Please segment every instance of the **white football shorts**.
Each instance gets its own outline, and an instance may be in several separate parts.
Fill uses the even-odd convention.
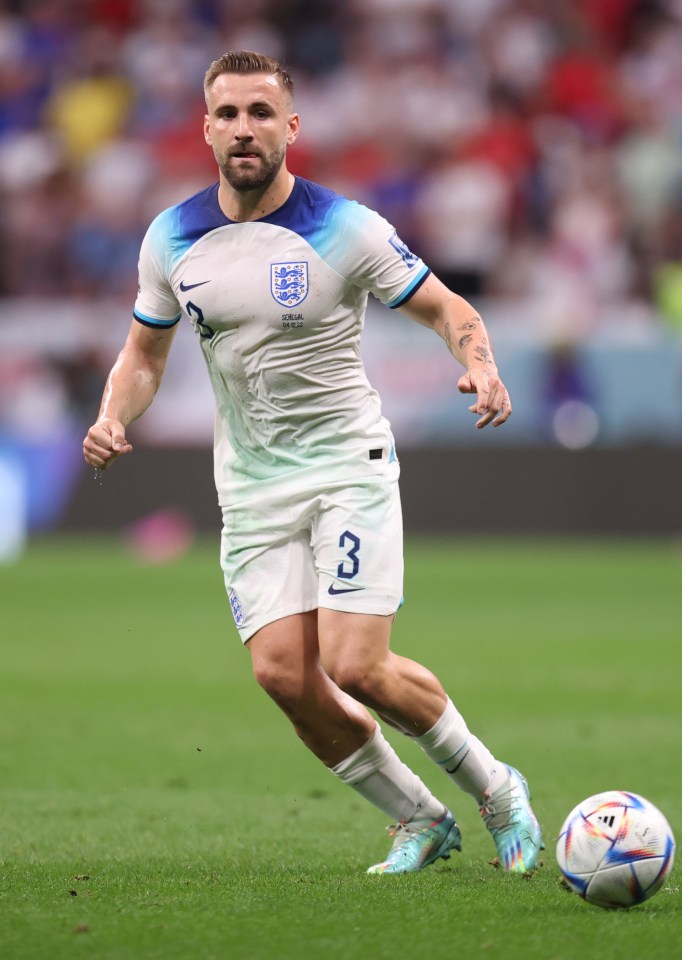
[[[221,560],[230,607],[243,643],[266,624],[287,616],[323,607],[348,612],[384,615],[394,614],[402,602],[403,580],[403,550],[402,515],[398,485],[399,465],[396,460],[369,476],[314,486],[297,493],[289,484],[285,495],[282,484],[261,483],[253,497],[223,509]]]

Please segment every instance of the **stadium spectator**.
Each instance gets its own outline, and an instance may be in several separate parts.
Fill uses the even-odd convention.
[[[46,296],[67,294],[72,276],[82,274],[82,242],[54,243],[27,214],[26,179],[43,196],[55,188],[55,170],[73,208],[64,226],[91,220],[87,160],[101,148],[134,142],[147,153],[154,186],[145,197],[160,208],[206,177],[206,159],[192,134],[203,63],[224,48],[261,48],[290,64],[300,74],[299,101],[308,123],[291,157],[292,168],[375,204],[379,192],[395,200],[415,248],[426,253],[446,278],[461,276],[472,292],[500,289],[499,268],[522,258],[529,246],[552,243],[565,224],[565,195],[555,185],[585,165],[597,144],[614,158],[612,175],[623,191],[613,248],[627,247],[636,290],[652,289],[657,235],[665,229],[679,188],[680,87],[682,83],[682,13],[674,0],[581,0],[577,3],[546,4],[535,0],[488,0],[474,4],[441,0],[402,3],[397,17],[395,3],[328,0],[255,0],[247,5],[211,0],[147,0],[140,4],[124,0],[31,0],[4,4],[0,11],[0,206],[6,213],[0,224],[0,270],[6,292],[34,293],[23,258],[34,243],[41,263],[37,292]],[[433,192],[447,185],[449,217],[481,218],[470,238],[433,202]],[[127,231],[113,229],[110,250],[114,262],[129,264]],[[601,209],[611,204],[612,185],[601,185],[593,196]],[[531,275],[521,274],[513,283],[520,296],[534,291]],[[27,177],[3,174],[19,155],[26,159]],[[619,297],[627,283],[618,282],[606,296]],[[396,145],[395,130],[411,132]]]

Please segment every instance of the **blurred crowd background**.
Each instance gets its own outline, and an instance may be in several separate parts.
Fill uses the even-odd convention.
[[[212,154],[202,139],[202,76],[210,62],[227,49],[254,49],[283,59],[295,78],[302,133],[290,155],[290,169],[377,208],[453,290],[485,307],[522,399],[529,382],[540,391],[537,402],[555,410],[565,401],[583,406],[572,410],[564,445],[627,439],[627,390],[639,376],[668,413],[659,440],[680,442],[680,330],[682,330],[682,0],[6,0],[0,3],[0,435],[36,435],[66,409],[82,423],[91,420],[116,345],[126,329],[136,288],[139,243],[154,214],[217,179]],[[393,366],[370,336],[368,366],[375,355],[379,390],[404,401],[411,342]],[[616,369],[590,366],[589,346],[608,341],[633,348]],[[536,418],[516,416],[524,441],[564,442],[557,426],[545,430]],[[415,379],[418,394],[451,374],[429,360]],[[598,394],[611,375],[622,419],[606,403],[600,412]],[[636,440],[651,428],[638,420]],[[526,359],[511,344],[526,343]],[[183,422],[181,400],[176,405],[177,423]]]
[[[540,291],[555,304],[570,299],[573,318],[589,331],[605,301],[630,297],[649,299],[670,320],[681,320],[675,278],[682,254],[682,2],[676,0],[330,0],[18,0],[0,5],[0,177],[1,201],[0,292],[6,296],[132,297],[140,238],[155,212],[215,178],[213,159],[201,136],[203,74],[209,62],[226,49],[256,49],[283,59],[295,76],[304,132],[290,158],[297,173],[328,184],[383,211],[404,238],[460,293],[517,296]]]

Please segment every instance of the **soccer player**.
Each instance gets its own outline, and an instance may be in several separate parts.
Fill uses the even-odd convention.
[[[368,868],[373,874],[417,871],[461,846],[460,830],[451,812],[398,757],[368,709],[415,740],[452,781],[476,800],[505,870],[519,873],[534,868],[543,842],[523,776],[499,760],[471,733],[437,678],[422,665],[390,651],[391,625],[402,600],[402,522],[398,488],[399,465],[390,428],[364,372],[359,346],[368,292],[436,332],[465,370],[458,383],[460,392],[474,394],[478,428],[503,425],[512,411],[508,393],[499,376],[485,325],[475,309],[440,283],[379,214],[287,171],[286,153],[299,131],[291,77],[277,61],[245,51],[225,53],[206,71],[204,138],[215,154],[220,182],[161,213],[152,223],[141,247],[138,294],[129,336],[107,380],[99,416],[84,440],[85,461],[102,470],[132,450],[125,428],[146,410],[157,391],[178,321],[184,314],[194,326],[216,397],[215,479],[223,520],[221,560],[229,602],[238,631],[250,651],[255,678],[289,718],[302,741],[335,775],[394,820],[392,847],[384,861]]]

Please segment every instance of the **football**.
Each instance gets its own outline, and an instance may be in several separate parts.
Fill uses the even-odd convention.
[[[671,828],[662,813],[651,803],[639,795],[625,791],[607,791],[587,798],[572,810],[562,825],[556,851],[558,865],[568,886],[582,898],[592,904],[606,908],[628,908],[647,900],[663,887],[670,874],[674,862],[675,843]]]

